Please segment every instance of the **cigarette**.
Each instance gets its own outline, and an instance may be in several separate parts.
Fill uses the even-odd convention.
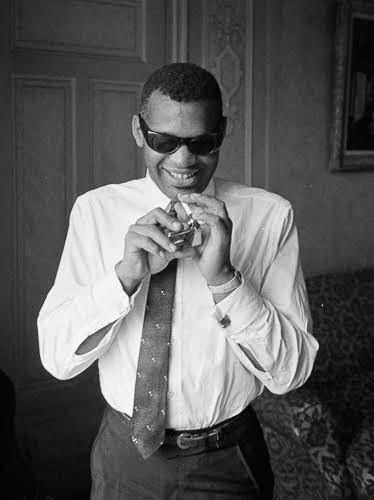
[[[203,223],[202,221],[194,219],[190,208],[187,203],[182,202],[181,203],[183,207],[186,212],[187,216],[188,216],[187,221],[189,224],[193,224],[195,227],[195,229],[199,229],[200,227]]]
[[[191,216],[192,212],[190,208],[187,203],[183,202],[181,202],[182,205],[185,211],[188,216]]]

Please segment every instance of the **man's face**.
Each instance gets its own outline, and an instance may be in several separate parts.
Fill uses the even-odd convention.
[[[190,152],[185,144],[182,144],[178,150],[171,154],[164,154],[154,151],[147,145],[139,125],[138,117],[136,115],[133,120],[133,134],[138,145],[144,148],[144,159],[151,178],[163,193],[171,199],[176,199],[178,193],[191,193],[204,191],[217,167],[219,156],[219,151],[205,155],[196,155]],[[155,91],[150,98],[144,118],[148,126],[151,130],[183,138],[190,138],[217,131],[217,127],[220,117],[217,107],[213,102],[177,102]]]

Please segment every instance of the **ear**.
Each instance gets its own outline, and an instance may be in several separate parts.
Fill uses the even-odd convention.
[[[134,115],[132,119],[132,133],[134,138],[137,145],[137,146],[142,147],[144,146],[144,138],[140,127],[138,115]]]

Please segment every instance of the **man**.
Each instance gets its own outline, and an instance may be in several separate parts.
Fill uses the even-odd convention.
[[[230,499],[235,498],[268,499],[272,497],[273,479],[261,430],[250,404],[266,388],[279,395],[302,385],[310,374],[318,346],[310,333],[311,324],[303,278],[299,263],[297,235],[290,204],[278,195],[213,178],[225,132],[221,95],[217,82],[211,74],[196,65],[178,63],[165,66],[153,73],[144,85],[140,113],[133,117],[132,128],[136,143],[143,151],[147,174],[145,178],[118,185],[105,186],[80,196],[73,207],[66,243],[55,283],[39,314],[40,357],[46,369],[60,379],[73,378],[98,359],[102,393],[108,404],[92,453],[92,499]],[[192,236],[192,242],[179,244],[174,234],[185,231]]]

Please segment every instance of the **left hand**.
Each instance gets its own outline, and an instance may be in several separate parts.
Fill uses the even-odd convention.
[[[220,285],[232,279],[234,275],[234,270],[230,260],[230,252],[232,229],[232,222],[229,216],[224,202],[213,197],[203,194],[194,193],[190,194],[178,194],[178,200],[188,204],[192,212],[193,217],[200,222],[205,223],[202,227],[203,235],[203,244],[194,248],[195,254],[193,258],[202,274],[206,280],[208,285]],[[182,215],[184,211],[182,205],[177,203],[175,207],[178,215]]]

